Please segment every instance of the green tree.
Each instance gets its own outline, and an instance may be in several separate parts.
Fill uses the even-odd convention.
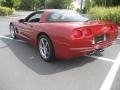
[[[73,0],[22,0],[20,7],[20,9],[27,10],[36,10],[42,8],[49,8],[60,9],[64,9],[69,8],[70,5]]]
[[[13,8],[18,8],[20,6],[21,2],[21,0],[3,0],[2,3],[2,5],[8,7],[12,9]]]
[[[21,3],[19,9],[26,10],[31,10],[32,8],[31,4],[32,6],[32,0],[21,0]],[[28,4],[28,2],[29,2],[29,3]]]
[[[91,7],[92,5],[92,2],[89,1],[91,0],[85,0],[85,5],[84,9],[86,13]]]
[[[0,0],[0,5],[1,7],[2,0]]]
[[[45,3],[46,8],[50,8],[59,9],[64,9],[69,8],[70,5],[73,0],[46,0]]]
[[[103,6],[107,7],[112,6],[119,6],[120,4],[120,0],[91,0],[91,2],[92,2],[94,6]]]
[[[40,9],[40,8],[44,3],[45,0],[20,0],[22,1],[20,7],[20,9],[27,10],[33,10]]]
[[[84,7],[85,12],[90,11],[88,10],[92,7],[98,6],[109,7],[113,6],[111,7],[116,6],[120,6],[120,0],[85,0],[85,9]]]

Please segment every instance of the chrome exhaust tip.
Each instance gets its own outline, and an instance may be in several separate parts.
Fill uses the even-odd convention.
[[[93,51],[92,51],[87,54],[89,56],[93,56],[91,55],[97,54],[102,55],[101,52],[104,52],[104,49],[98,49]]]
[[[96,53],[96,51],[92,51],[90,52],[86,55],[91,56]]]
[[[104,49],[99,49],[96,51],[100,52],[104,52]]]

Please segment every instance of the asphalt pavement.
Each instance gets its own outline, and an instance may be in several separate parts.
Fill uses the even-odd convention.
[[[27,43],[21,40],[17,39],[18,40],[14,40],[10,37],[9,30],[9,22],[12,20],[22,18],[26,15],[30,13],[31,12],[21,12],[23,11],[15,13],[13,16],[5,17],[0,17],[0,90],[120,90],[120,38],[120,33],[116,41],[113,42],[113,45],[105,49],[105,51],[101,54],[103,55],[96,55],[98,54],[91,56],[84,56],[79,58],[66,61],[58,61],[51,63],[47,63],[41,60],[41,59],[37,50]],[[23,13],[22,15],[20,14]]]

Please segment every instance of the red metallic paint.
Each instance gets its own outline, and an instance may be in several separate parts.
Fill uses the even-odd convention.
[[[60,59],[67,59],[69,58],[81,56],[87,54],[92,51],[101,48],[105,48],[111,45],[113,40],[115,40],[117,36],[117,25],[114,24],[110,22],[102,21],[95,21],[77,22],[47,22],[47,16],[49,15],[50,11],[51,10],[46,10],[41,17],[41,20],[37,23],[30,23],[26,22],[24,23],[20,23],[17,21],[11,23],[17,28],[17,36],[22,38],[26,40],[35,47],[37,47],[37,38],[39,34],[44,33],[49,37],[52,42],[52,43],[54,47],[55,52],[55,56]],[[93,38],[94,37],[102,34],[106,34],[107,36],[107,40],[103,42],[96,44],[92,44]],[[82,36],[76,38],[73,36],[72,38],[73,32],[76,30],[80,30],[78,31],[82,32]]]

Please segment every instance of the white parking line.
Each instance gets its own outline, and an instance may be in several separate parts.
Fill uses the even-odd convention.
[[[119,53],[116,60],[106,58],[102,57],[94,56],[88,56],[86,57],[91,57],[97,59],[105,61],[112,62],[113,64],[109,72],[102,85],[100,88],[100,90],[110,90],[111,88],[116,75],[120,65],[120,51]],[[1,35],[0,34],[0,38],[5,38],[6,39],[13,40],[21,42],[26,43],[25,41],[13,39],[10,37],[5,36]],[[118,39],[120,39],[119,37]]]
[[[92,56],[88,56],[86,57],[91,57],[97,59],[110,62],[114,62],[115,60],[110,59],[102,57]],[[27,42],[21,40],[13,39],[10,37],[0,35],[0,38],[5,38],[6,39],[13,40],[25,43]]]
[[[88,56],[86,57],[91,57],[97,59],[110,62],[114,63],[115,61],[115,60],[102,57],[94,56]]]
[[[119,39],[120,39],[120,38],[116,38]]]
[[[116,60],[115,61],[110,70],[108,74],[101,87],[100,90],[110,90],[111,88],[116,75],[120,65],[120,51],[119,53]]]
[[[14,39],[13,38],[1,35],[0,34],[0,38],[2,38],[12,40],[21,42],[26,43],[25,41]]]

